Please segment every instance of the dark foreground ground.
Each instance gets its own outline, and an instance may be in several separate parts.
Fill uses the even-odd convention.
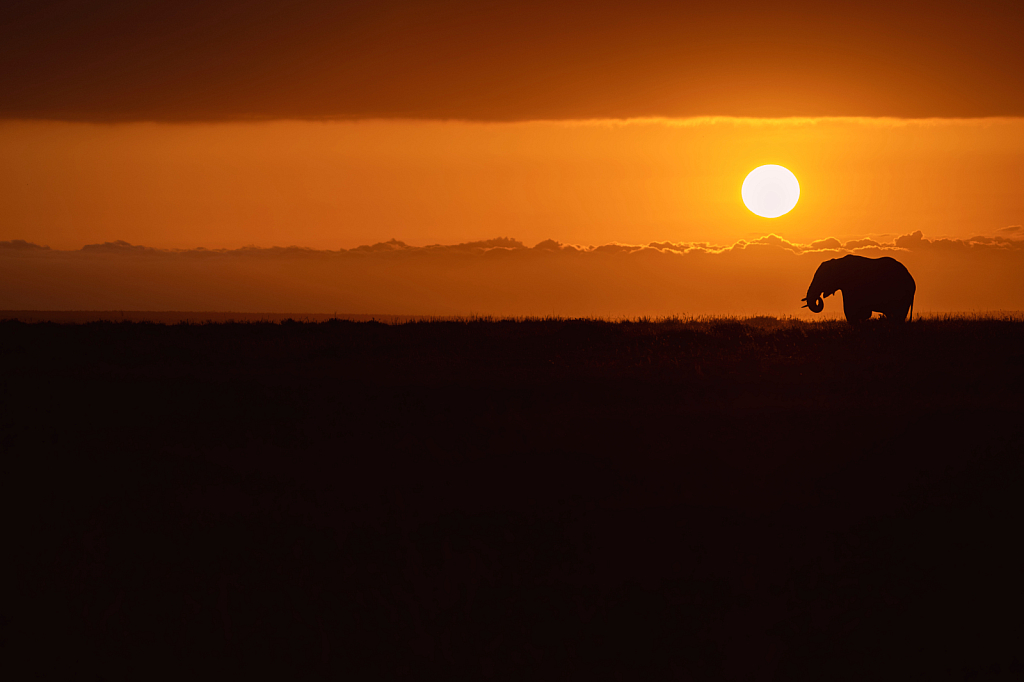
[[[309,677],[516,679],[1019,679],[1022,672],[1022,454],[1024,450],[1024,321],[926,320],[902,327],[755,321],[620,323],[588,321],[160,325],[135,323],[51,324],[0,323],[0,421],[8,525],[5,665],[29,664],[38,678],[103,679]]]

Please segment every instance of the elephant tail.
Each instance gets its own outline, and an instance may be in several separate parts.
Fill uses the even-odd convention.
[[[912,323],[913,319],[913,316],[914,296],[912,296],[912,301],[910,309],[910,320]]]

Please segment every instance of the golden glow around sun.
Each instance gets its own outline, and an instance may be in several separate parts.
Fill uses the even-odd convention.
[[[790,212],[797,204],[800,193],[799,183],[794,174],[783,166],[775,165],[763,165],[753,170],[746,176],[741,189],[742,200],[748,209],[759,216],[767,218],[776,218]]]

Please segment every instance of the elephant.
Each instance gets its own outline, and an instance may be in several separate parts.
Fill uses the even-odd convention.
[[[896,323],[905,322],[909,310],[911,319],[916,288],[916,283],[905,266],[891,257],[883,257],[875,259],[854,255],[846,256],[826,261],[819,266],[808,289],[805,306],[815,313],[820,313],[824,307],[823,297],[832,296],[838,289],[843,292],[844,311],[848,322],[857,323],[870,319],[872,312],[882,313],[885,320]]]

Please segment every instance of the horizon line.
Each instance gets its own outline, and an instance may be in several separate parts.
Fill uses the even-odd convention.
[[[386,313],[262,312],[199,310],[127,310],[48,309],[44,310],[0,310],[0,322],[83,324],[94,322],[171,324],[290,323],[317,324],[334,320],[353,322],[376,322],[386,324],[401,324],[413,322],[511,322],[586,321],[616,323],[684,323],[724,321],[773,321],[781,323],[810,324],[835,321],[847,323],[841,311],[829,311],[810,319],[796,315],[773,315],[765,313],[743,314],[691,314],[619,316],[523,315],[454,314],[444,315]],[[999,310],[980,311],[954,310],[932,310],[915,313],[915,320],[996,320],[1024,322],[1024,310]],[[63,320],[56,318],[73,316],[89,317],[93,319]],[[202,316],[218,316],[217,320]],[[160,321],[154,317],[167,318]]]

